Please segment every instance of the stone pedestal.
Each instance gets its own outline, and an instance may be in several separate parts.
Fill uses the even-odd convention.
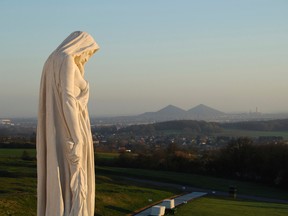
[[[174,199],[171,200],[169,199],[165,200],[164,199],[161,205],[165,207],[167,209],[172,209],[176,206],[175,205]]]
[[[150,215],[153,216],[161,216],[165,215],[165,208],[164,206],[160,206],[156,205],[157,206],[153,206],[151,209],[151,211]]]

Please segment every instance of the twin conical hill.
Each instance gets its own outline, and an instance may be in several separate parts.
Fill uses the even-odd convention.
[[[225,113],[215,109],[202,104],[201,104],[197,106],[188,110],[187,113],[187,114],[190,118],[197,119],[205,119],[213,117],[217,117],[225,115]]]
[[[202,104],[199,105],[186,111],[185,110],[180,108],[173,105],[169,105],[155,112],[147,112],[140,115],[138,117],[148,120],[148,119],[156,121],[181,120],[185,119],[204,120],[214,119],[224,115],[226,114],[222,112]]]
[[[140,115],[139,116],[139,117],[147,119],[149,119],[157,121],[164,121],[169,120],[182,119],[185,117],[186,111],[180,108],[173,105],[169,105],[163,108],[158,111],[154,112],[147,112]]]
[[[173,105],[169,105],[164,108],[156,112],[156,113],[161,114],[169,114],[167,115],[172,114],[170,115],[178,114],[176,115],[181,114],[185,114],[186,112],[185,110],[180,108]]]

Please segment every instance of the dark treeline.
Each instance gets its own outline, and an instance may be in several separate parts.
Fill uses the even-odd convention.
[[[222,124],[220,125],[224,128],[235,129],[247,130],[266,131],[288,131],[288,119],[282,119],[284,120],[279,120],[261,121],[252,121],[246,122],[228,123]]]
[[[231,141],[227,146],[217,150],[207,150],[203,152],[181,150],[177,144],[170,144],[166,149],[158,149],[150,153],[140,154],[123,153],[118,158],[113,161],[105,161],[111,165],[125,167],[150,169],[183,172],[208,175],[214,175],[214,176],[259,182],[284,188],[288,188],[288,144],[265,144],[261,145],[253,143],[253,141],[247,138],[240,138]],[[101,165],[101,160],[97,160],[97,164]]]
[[[180,120],[178,121],[172,121],[156,123],[152,124],[142,125],[133,125],[119,130],[120,134],[122,132],[131,133],[139,135],[152,135],[156,133],[160,133],[163,131],[181,131],[182,133],[197,134],[207,134],[221,131],[221,128],[219,124],[215,123],[202,121],[188,120]]]
[[[231,176],[238,179],[249,180],[266,183],[273,185],[278,185],[282,187],[287,187],[288,177],[288,145],[283,143],[275,144],[269,144],[257,145],[253,143],[250,139],[244,138],[231,141],[226,147],[218,151],[212,158],[208,166],[209,171],[215,174],[219,173],[223,176],[227,177]]]
[[[10,126],[12,127],[6,127],[0,128],[0,135],[1,137],[10,136],[15,136],[28,137],[37,132],[34,131],[36,131],[35,128],[31,127],[14,126]]]
[[[36,147],[35,143],[21,142],[22,143],[17,142],[16,144],[16,142],[8,143],[1,143],[0,141],[0,148],[5,148],[9,149],[13,148],[18,149],[16,148],[25,149],[35,149]]]
[[[246,122],[226,123],[220,123],[210,122],[191,120],[181,120],[162,122],[150,124],[138,125],[134,125],[126,127],[119,129],[115,126],[97,127],[92,127],[92,132],[96,133],[94,132],[105,134],[114,133],[140,135],[155,135],[160,134],[163,132],[181,132],[181,134],[197,134],[208,135],[214,133],[221,132],[222,130],[229,129],[251,130],[258,131],[288,131],[288,119],[283,120],[257,121]]]

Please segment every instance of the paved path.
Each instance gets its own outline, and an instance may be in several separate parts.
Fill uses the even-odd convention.
[[[187,194],[174,198],[175,206],[175,207],[184,203],[186,203],[191,200],[194,199],[201,197],[207,194],[208,193],[198,192],[193,192],[188,194]],[[134,215],[135,216],[146,216],[150,215],[152,207],[152,206],[143,211]],[[164,206],[162,201],[161,203],[157,204],[157,206]]]

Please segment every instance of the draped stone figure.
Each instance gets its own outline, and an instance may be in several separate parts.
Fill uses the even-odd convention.
[[[87,107],[89,92],[89,84],[84,78],[84,65],[88,60],[99,48],[97,44],[91,36],[85,32],[76,31],[69,35],[49,57],[45,63],[43,69],[40,88],[37,134],[37,213],[38,216],[94,216],[95,194],[95,184],[94,155],[90,124]]]

